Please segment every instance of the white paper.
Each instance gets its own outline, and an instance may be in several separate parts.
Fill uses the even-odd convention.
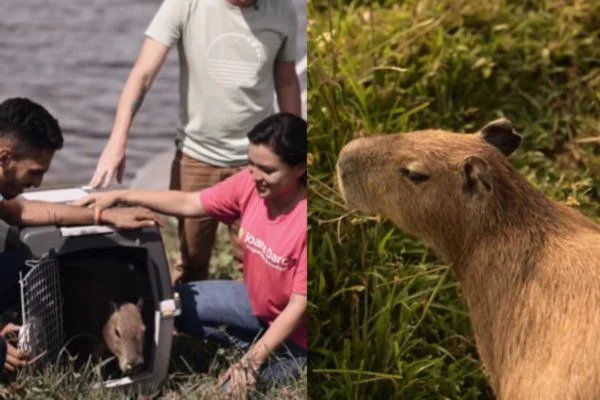
[[[87,225],[85,226],[63,227],[60,228],[61,234],[63,237],[72,236],[78,236],[109,233],[116,231],[112,227],[101,225]]]
[[[81,188],[70,188],[66,189],[62,189],[50,190],[27,192],[21,195],[24,199],[31,200],[44,201],[56,203],[65,203],[74,201],[84,197],[88,195],[88,192],[87,192]]]

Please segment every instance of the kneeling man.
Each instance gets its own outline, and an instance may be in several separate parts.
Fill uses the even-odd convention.
[[[23,226],[46,225],[88,225],[102,223],[113,225],[117,228],[136,228],[153,225],[157,222],[157,217],[148,210],[141,208],[117,208],[104,210],[101,215],[95,214],[94,209],[77,207],[38,201],[31,201],[16,197],[29,187],[40,187],[44,175],[49,168],[55,151],[63,147],[63,136],[57,120],[42,106],[24,98],[12,98],[0,103],[0,219],[9,224]],[[14,254],[0,253],[0,314],[16,300],[19,271],[24,267],[23,260]],[[18,326],[10,324],[0,330],[0,370],[11,371],[26,364],[26,357],[3,339],[7,333],[18,330]]]

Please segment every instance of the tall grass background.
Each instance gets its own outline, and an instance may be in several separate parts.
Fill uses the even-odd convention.
[[[507,116],[524,139],[511,161],[533,186],[553,199],[576,208],[594,220],[599,221],[600,133],[600,1],[523,1],[418,0],[406,1],[337,1],[309,0],[308,46],[309,50],[309,263],[310,337],[309,398],[323,399],[493,399],[473,343],[468,312],[450,267],[441,264],[423,243],[400,232],[387,220],[347,210],[335,187],[334,172],[338,154],[343,145],[358,136],[433,128],[472,133],[491,120]]]

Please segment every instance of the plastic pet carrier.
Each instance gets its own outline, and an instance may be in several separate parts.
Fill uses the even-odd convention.
[[[90,226],[61,228],[52,226],[20,228],[10,227],[4,234],[6,251],[19,252],[28,259],[28,270],[20,279],[23,325],[19,337],[19,347],[28,351],[42,363],[52,363],[60,361],[71,340],[65,332],[65,328],[88,318],[93,318],[98,311],[95,303],[105,289],[117,294],[138,306],[145,326],[144,337],[143,362],[136,371],[124,375],[117,367],[116,360],[105,376],[104,386],[130,388],[140,393],[149,393],[156,390],[166,377],[171,349],[174,318],[179,312],[179,303],[173,292],[168,266],[159,229],[155,227],[117,231],[105,226]],[[36,199],[50,198],[56,201],[64,200],[64,196],[56,198],[58,190],[34,193]]]

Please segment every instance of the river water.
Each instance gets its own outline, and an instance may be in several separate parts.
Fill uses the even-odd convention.
[[[28,97],[46,107],[60,122],[65,138],[65,147],[56,154],[50,170],[45,178],[44,186],[71,185],[86,184],[92,176],[96,163],[110,132],[119,95],[144,39],[144,31],[162,1],[154,0],[0,0],[0,100],[12,97]],[[125,184],[130,183],[138,170],[158,154],[172,150],[177,118],[178,86],[177,54],[173,49],[134,120],[128,145]],[[305,55],[306,0],[293,0],[300,12],[299,45]],[[302,77],[304,89],[305,83],[305,72]]]

